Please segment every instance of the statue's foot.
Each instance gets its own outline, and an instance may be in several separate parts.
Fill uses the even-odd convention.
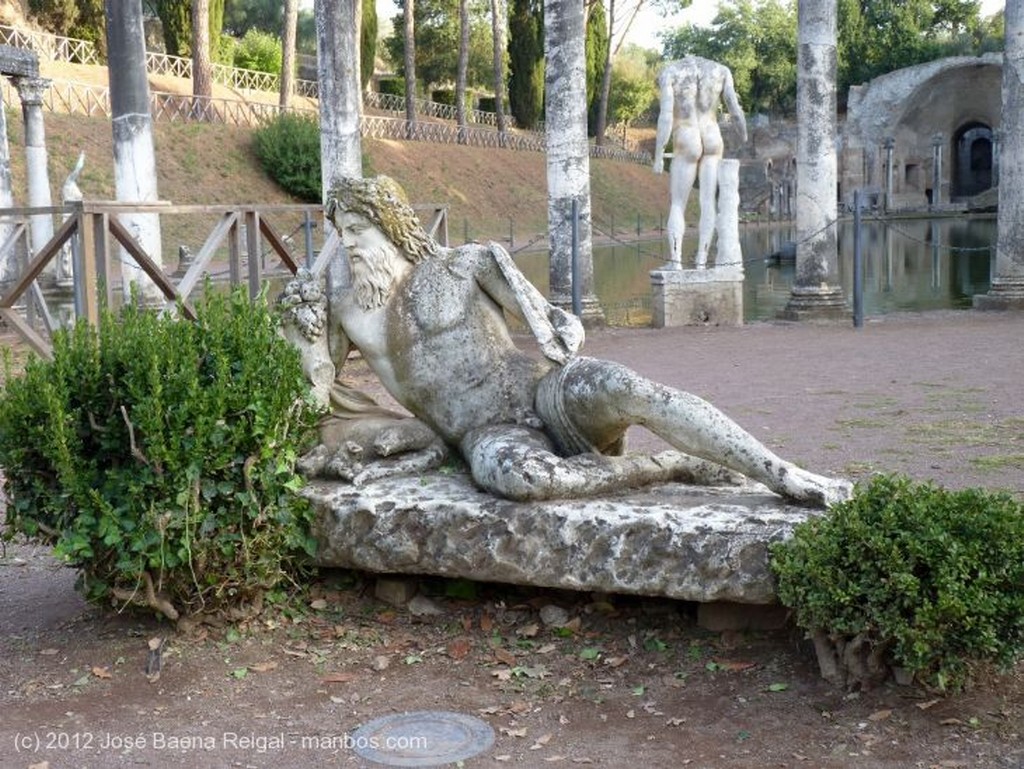
[[[781,488],[777,489],[780,493],[797,501],[825,508],[849,500],[853,493],[853,483],[844,479],[829,478],[812,473],[794,465],[788,465],[781,474]]]

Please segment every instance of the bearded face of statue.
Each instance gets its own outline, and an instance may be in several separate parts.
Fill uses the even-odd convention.
[[[398,264],[403,257],[399,251],[376,225],[358,214],[347,212],[337,218],[336,222],[351,265],[354,289],[357,303],[363,309],[368,311],[381,307],[390,296]]]

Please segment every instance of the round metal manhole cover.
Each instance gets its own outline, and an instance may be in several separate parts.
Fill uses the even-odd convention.
[[[475,756],[487,750],[493,745],[495,737],[492,728],[480,719],[458,713],[439,711],[418,711],[381,717],[358,728],[351,735],[352,748],[357,755],[372,761],[391,766],[414,767],[436,766],[455,762]]]

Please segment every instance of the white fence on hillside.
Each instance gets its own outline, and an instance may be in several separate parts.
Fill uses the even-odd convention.
[[[404,119],[405,101],[403,97],[373,92],[364,94],[364,106],[396,116],[363,115],[360,131],[364,137],[435,142],[544,152],[546,145],[543,131],[497,131],[495,113],[467,109],[467,118],[473,125],[461,127],[454,124],[458,114],[454,106],[421,99],[416,99],[417,120],[410,123]],[[206,98],[151,90],[151,111],[154,120],[185,122],[198,121],[250,127],[257,127],[281,112],[278,104],[245,99]],[[47,60],[103,65],[94,45],[88,41],[0,25],[0,43],[31,50]],[[112,117],[108,87],[54,79],[42,97],[44,109],[53,112],[94,117]],[[280,88],[278,75],[213,64],[214,81],[240,92],[275,92]],[[192,64],[190,59],[153,52],[146,52],[147,72],[191,80]],[[641,164],[651,163],[651,156],[634,144],[623,146],[590,146],[591,156]],[[297,95],[318,98],[317,82],[298,79],[295,84]],[[9,81],[3,78],[0,91],[7,105],[17,104],[17,98]],[[293,107],[289,111],[317,116],[316,109]],[[614,135],[610,129],[608,138],[614,141]]]

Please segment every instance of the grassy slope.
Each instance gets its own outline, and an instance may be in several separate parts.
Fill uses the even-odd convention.
[[[546,168],[543,154],[427,143],[371,140],[364,141],[364,173],[386,173],[401,183],[414,203],[448,203],[452,242],[459,242],[467,231],[471,239],[507,238],[512,218],[518,244],[546,230]],[[252,129],[216,125],[156,123],[155,130],[160,198],[179,204],[294,202],[263,174],[251,146]],[[597,229],[608,230],[613,217],[617,231],[635,227],[638,213],[648,226],[655,224],[668,208],[667,175],[654,175],[647,166],[591,159],[592,216]],[[59,200],[61,183],[83,149],[88,160],[79,184],[88,199],[111,199],[114,195],[110,120],[47,113],[45,117],[53,200]],[[6,112],[17,203],[24,200],[23,133],[19,109]],[[106,84],[105,68],[49,65],[44,74],[53,78]],[[151,79],[151,88],[187,92],[190,83],[171,78]]]

